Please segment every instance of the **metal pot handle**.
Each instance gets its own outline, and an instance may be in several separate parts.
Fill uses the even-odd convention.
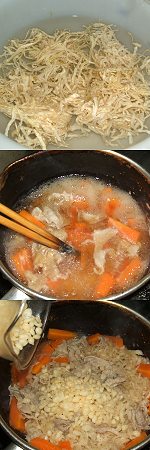
[[[12,287],[8,292],[8,293],[3,296],[0,300],[6,300],[19,301],[26,300],[24,301],[31,300],[31,298],[24,293],[24,292],[20,290],[15,288],[16,287]]]

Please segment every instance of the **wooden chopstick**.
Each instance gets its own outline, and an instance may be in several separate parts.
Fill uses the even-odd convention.
[[[50,248],[53,248],[61,251],[72,252],[74,251],[73,247],[72,247],[61,240],[52,234],[43,229],[26,219],[21,216],[17,213],[1,203],[0,204],[0,212],[6,216],[14,220],[10,220],[5,217],[1,215],[0,216],[0,224],[9,228],[37,242]]]

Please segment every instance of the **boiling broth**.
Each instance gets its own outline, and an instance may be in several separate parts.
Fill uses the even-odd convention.
[[[147,221],[140,207],[130,194],[112,186],[108,186],[99,180],[87,177],[77,176],[60,177],[51,183],[43,186],[27,198],[23,206],[23,215],[29,214],[29,220],[37,220],[40,226],[44,226],[46,230],[76,248],[80,253],[80,257],[61,253],[32,242],[19,235],[12,235],[7,239],[6,248],[7,259],[12,270],[16,276],[33,290],[62,299],[81,299],[85,300],[101,298],[124,291],[132,287],[145,273],[149,264],[149,257],[148,250],[150,243]]]

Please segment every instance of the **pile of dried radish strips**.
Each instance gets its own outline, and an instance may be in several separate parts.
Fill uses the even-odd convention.
[[[150,86],[148,81],[150,73],[150,57],[139,53],[139,44],[133,43],[133,52],[131,52],[121,44],[117,38],[115,28],[98,22],[85,28],[81,32],[57,31],[51,36],[38,29],[29,30],[24,40],[11,40],[0,57],[0,111],[10,118],[4,134],[9,135],[20,143],[34,149],[39,148],[46,149],[49,144],[66,145],[66,139],[84,133],[92,131],[100,135],[106,143],[113,146],[121,139],[128,138],[130,145],[133,141],[133,137],[144,132],[150,134],[147,123],[147,119],[150,114]]]

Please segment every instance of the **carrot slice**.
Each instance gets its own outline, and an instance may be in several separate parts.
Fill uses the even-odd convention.
[[[78,212],[83,210],[84,211],[88,210],[89,206],[89,203],[84,198],[82,199],[77,199],[79,198],[75,199],[70,207],[70,222],[71,226],[75,226],[74,225],[78,220]]]
[[[98,285],[96,286],[95,293],[96,298],[102,297],[106,297],[111,291],[113,287],[115,282],[114,278],[110,273],[104,272],[100,277]]]
[[[14,384],[18,384],[20,388],[23,388],[28,382],[28,377],[30,368],[29,367],[26,369],[22,370],[18,370],[14,363],[13,363],[11,367],[11,375],[12,383]]]
[[[122,235],[128,240],[135,243],[139,240],[140,236],[140,232],[139,231],[132,228],[127,225],[124,224],[119,221],[114,219],[110,217],[109,220],[109,224],[117,229],[120,233]]]
[[[112,342],[117,348],[122,348],[124,346],[123,339],[119,336],[104,336],[107,340]]]
[[[144,432],[140,432],[142,433],[137,437],[132,440],[126,444],[125,444],[121,450],[126,450],[130,449],[139,443],[145,440],[147,436],[148,435]]]
[[[23,210],[19,212],[19,215],[31,222],[40,227],[45,229],[46,227],[46,225],[31,214],[27,211],[25,210]]]
[[[60,337],[56,338],[55,339],[51,341],[52,352],[52,354],[54,350],[62,343],[64,339],[62,338],[58,338]]]
[[[26,247],[22,247],[12,254],[11,259],[14,266],[19,276],[24,280],[25,278],[25,272],[28,271],[33,271],[34,269],[33,264],[32,253],[30,248]]]
[[[62,279],[53,280],[49,278],[47,280],[47,284],[50,289],[52,292],[53,293],[57,295],[59,291],[60,285],[61,287]]]
[[[49,441],[45,439],[38,437],[31,439],[29,442],[30,445],[40,450],[61,450],[61,447],[57,445],[53,444]]]
[[[141,267],[142,263],[140,257],[136,256],[138,257],[134,257],[125,267],[118,276],[116,280],[118,285],[122,287],[125,283],[130,282],[132,279],[137,273]]]
[[[38,361],[39,362],[37,362],[33,365],[31,370],[32,374],[36,375],[41,372],[42,368],[46,365],[50,363],[49,362],[53,359],[48,355],[44,355],[40,357]]]
[[[81,222],[75,222],[73,226],[70,226],[66,227],[67,237],[68,242],[74,246],[76,247],[74,248],[80,249],[82,242],[84,242],[86,240],[91,239],[91,230],[87,223]]]
[[[143,363],[139,364],[139,365],[136,370],[137,370],[137,372],[141,374],[141,375],[145,377],[150,378],[150,364],[146,364]]]
[[[108,216],[112,216],[116,208],[118,208],[120,205],[120,200],[115,198],[111,198],[113,199],[107,199],[106,205],[105,207],[105,211]]]
[[[65,340],[71,339],[76,337],[76,333],[72,331],[58,329],[54,329],[50,328],[48,331],[48,339],[54,340],[58,339]]]
[[[45,354],[51,355],[53,352],[53,347],[51,343],[49,342],[43,342],[39,345],[38,350],[38,354],[41,355],[47,355]]]
[[[17,399],[13,396],[10,403],[9,418],[9,423],[11,427],[23,433],[25,432],[25,421],[23,416],[19,410],[17,404]]]
[[[96,333],[96,334],[88,336],[86,337],[88,338],[86,338],[89,345],[95,345],[99,343],[101,336],[99,333]]]
[[[31,369],[31,373],[35,375],[39,373],[45,365],[49,364],[49,362],[53,361],[53,358],[51,356],[54,351],[63,341],[62,339],[55,339],[57,340],[50,342],[52,343],[42,343],[39,349],[39,352],[37,356],[37,360]]]
[[[56,358],[51,357],[47,355],[44,355],[43,357],[42,355],[38,362],[33,365],[31,370],[32,374],[36,375],[41,372],[41,371],[43,367],[51,362],[62,364],[69,363],[70,361],[68,357],[64,356],[54,357]]]
[[[61,441],[57,444],[59,445],[61,449],[68,450],[73,450],[71,445],[70,442],[71,441],[66,441],[68,440],[64,441]]]
[[[66,356],[61,356],[53,358],[52,357],[52,361],[56,363],[62,364],[65,363],[63,364],[68,363],[70,362],[70,361],[68,357]]]

